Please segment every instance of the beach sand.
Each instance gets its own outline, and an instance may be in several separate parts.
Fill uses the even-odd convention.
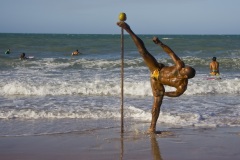
[[[233,127],[229,128],[170,128],[160,129],[159,134],[146,134],[145,131],[147,130],[148,124],[143,124],[138,127],[125,127],[125,132],[121,135],[119,127],[115,128],[94,129],[92,130],[75,132],[60,134],[36,135],[26,136],[0,137],[0,160],[77,160],[111,160],[115,159],[126,160],[188,160],[201,160],[205,159],[214,160],[240,160],[240,128]]]

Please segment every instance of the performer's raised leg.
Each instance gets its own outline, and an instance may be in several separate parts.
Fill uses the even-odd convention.
[[[140,54],[143,58],[146,64],[149,68],[150,71],[152,72],[160,67],[159,66],[159,65],[156,59],[149,53],[145,47],[145,46],[143,42],[131,29],[129,25],[124,22],[118,22],[117,25],[121,27],[127,31],[132,38]]]

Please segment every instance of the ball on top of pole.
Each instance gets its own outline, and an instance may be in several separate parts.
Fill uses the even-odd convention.
[[[119,15],[119,20],[122,21],[126,21],[127,18],[125,13],[123,12],[122,11]]]

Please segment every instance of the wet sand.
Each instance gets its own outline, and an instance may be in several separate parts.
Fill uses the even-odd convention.
[[[146,124],[142,127],[133,129],[125,129],[124,135],[120,133],[120,128],[112,128],[83,131],[62,134],[40,135],[6,137],[0,137],[0,160],[51,160],[55,159],[60,160],[111,160],[115,159],[126,160],[189,160],[200,160],[204,159],[219,160],[240,160],[240,128],[235,127],[231,128],[176,128],[163,129],[156,134],[145,134]]]

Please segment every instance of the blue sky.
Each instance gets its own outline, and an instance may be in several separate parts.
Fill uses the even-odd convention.
[[[119,13],[124,11],[127,15],[127,21],[126,21],[137,34],[240,34],[240,21],[238,17],[240,14],[240,0],[1,0],[0,9],[0,33],[54,33],[97,34],[119,34],[120,30],[116,25]]]

